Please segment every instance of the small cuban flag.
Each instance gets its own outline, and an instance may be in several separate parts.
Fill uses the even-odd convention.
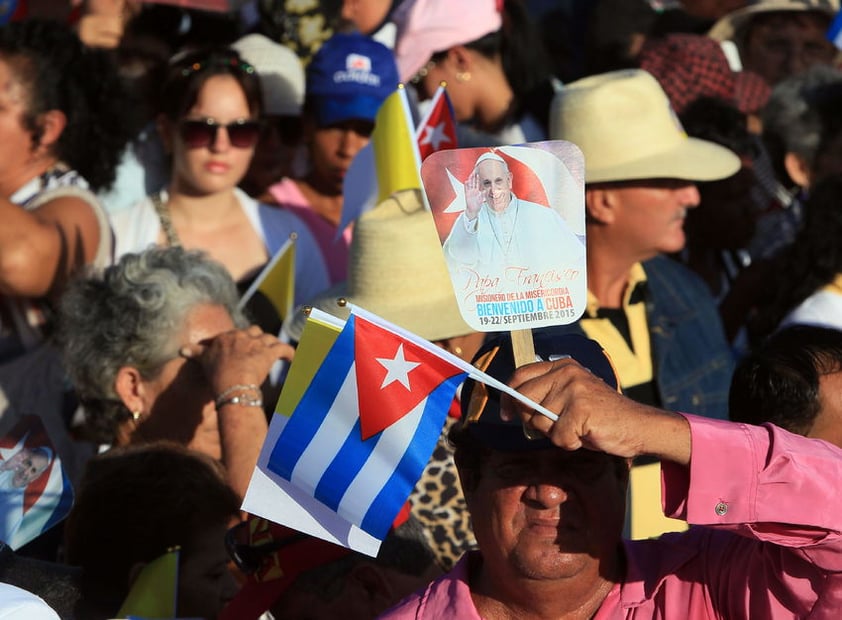
[[[41,420],[35,415],[29,414],[22,417],[6,436],[0,437],[0,540],[16,550],[33,540],[65,518],[71,509],[74,495],[69,479]]]
[[[439,437],[456,388],[467,375],[512,396],[554,420],[558,416],[456,356],[350,303],[352,314],[347,323],[315,308],[309,314],[241,509],[246,512],[375,557],[384,536],[422,473]]]
[[[420,346],[357,314],[352,314],[339,335],[292,414],[271,453],[268,466],[271,471],[311,494],[320,502],[373,537],[383,539],[421,474],[437,442],[456,389],[467,374],[427,347]]]
[[[444,84],[441,84],[437,90],[425,115],[418,125],[416,135],[421,161],[433,153],[438,151],[457,148],[456,125],[454,110]]]

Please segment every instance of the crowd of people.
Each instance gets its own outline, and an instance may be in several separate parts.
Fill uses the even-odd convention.
[[[509,618],[838,618],[842,613],[842,505],[833,488],[842,468],[842,172],[842,41],[839,0],[255,0],[203,3],[126,0],[20,0],[0,6],[0,441],[0,496],[0,522],[37,513],[50,475],[74,492],[73,508],[60,519],[42,515],[35,537],[0,540],[0,617],[93,620],[118,617],[145,568],[178,549],[175,617],[230,620]],[[434,453],[375,559],[240,511],[306,317],[303,311],[268,319],[240,299],[289,239],[295,242],[294,303],[347,318],[351,301],[472,364],[559,415],[555,421],[470,378],[457,392]],[[370,143],[382,103],[403,87],[414,119],[423,118],[441,83],[451,100],[457,147],[484,148],[463,185],[464,211],[442,237],[420,186],[400,189],[342,229],[344,190],[354,159]],[[523,365],[508,332],[476,332],[463,317],[450,279],[451,261],[501,263],[497,243],[560,264],[585,250],[587,305],[575,322],[532,330],[536,362]],[[495,147],[565,140],[581,149],[585,229],[514,193],[512,168]],[[19,431],[34,418],[43,429]]]

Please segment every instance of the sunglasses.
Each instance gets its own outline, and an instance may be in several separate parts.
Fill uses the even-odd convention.
[[[243,521],[228,530],[225,536],[225,545],[229,556],[244,574],[253,574],[260,568],[267,557],[285,547],[310,538],[305,534],[301,533],[291,534],[279,540],[256,545],[248,543],[249,533],[249,521]]]
[[[218,129],[222,128],[226,130],[231,146],[238,148],[250,148],[255,146],[260,136],[261,126],[259,122],[254,120],[240,120],[225,124],[216,123],[213,119],[187,119],[181,121],[179,125],[180,135],[186,146],[191,149],[206,148],[216,143]]]

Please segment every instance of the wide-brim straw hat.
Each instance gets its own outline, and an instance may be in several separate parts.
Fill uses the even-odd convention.
[[[630,69],[591,76],[566,85],[554,97],[550,118],[550,138],[571,141],[583,151],[585,159],[585,178],[588,183],[659,178],[709,181],[730,177],[740,168],[740,160],[733,152],[712,142],[688,137],[657,80],[645,70]]]
[[[419,190],[405,190],[390,197],[362,216],[356,223],[350,251],[347,281],[333,287],[305,304],[344,319],[350,311],[337,302],[342,298],[424,338],[433,342],[474,332],[461,317],[432,215],[423,205]],[[286,332],[295,340],[299,339],[306,320],[304,311],[294,312],[285,325]]]
[[[832,18],[840,8],[839,0],[757,0],[757,1],[723,16],[715,23],[708,33],[710,37],[718,41],[730,40],[737,41],[741,38],[741,31],[754,15],[771,12],[803,12],[808,11],[824,13]]]

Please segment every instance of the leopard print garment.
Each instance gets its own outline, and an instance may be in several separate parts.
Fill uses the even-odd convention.
[[[467,549],[477,548],[470,522],[470,518],[462,491],[453,457],[453,450],[447,440],[448,431],[453,423],[457,423],[456,419],[449,416],[433,454],[409,499],[412,506],[412,513],[425,527],[428,541],[436,556],[438,563],[444,571],[449,570]]]

